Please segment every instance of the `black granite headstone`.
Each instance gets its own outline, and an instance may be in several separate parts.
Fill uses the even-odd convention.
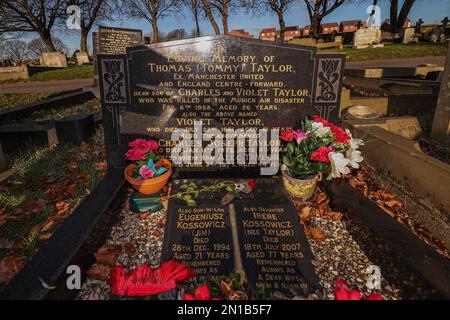
[[[336,120],[338,116],[345,56],[337,54],[316,54],[316,48],[289,44],[265,42],[253,39],[245,39],[227,36],[212,36],[130,48],[125,55],[98,55],[101,94],[109,161],[114,166],[124,166],[123,154],[129,141],[139,137],[152,137],[158,139],[166,154],[172,149],[171,133],[177,128],[192,128],[194,120],[202,120],[203,127],[213,127],[222,130],[226,128],[284,128],[296,126],[306,115],[317,114],[329,119]]]

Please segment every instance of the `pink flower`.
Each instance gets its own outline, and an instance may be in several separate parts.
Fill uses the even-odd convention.
[[[142,153],[142,151],[136,148],[134,148],[129,150],[125,153],[125,156],[128,161],[129,160],[133,161],[144,160],[146,159],[145,154],[146,153]]]
[[[280,134],[280,138],[286,142],[290,142],[294,140],[294,131],[292,130],[286,130]]]
[[[126,152],[125,155],[128,160],[136,161],[141,160],[145,160],[146,158],[146,153],[150,152],[151,151],[156,151],[159,147],[158,143],[156,141],[152,140],[146,141],[148,140],[142,139],[137,139],[129,143],[129,145],[132,148]]]
[[[310,159],[312,160],[328,163],[330,162],[329,155],[328,157],[329,153],[336,151],[331,147],[327,147],[321,146],[323,147],[319,147],[316,151],[311,154]]]
[[[147,168],[144,164],[139,170],[139,175],[144,179],[148,179],[153,178],[154,174],[153,170],[151,168]]]
[[[217,298],[211,298],[209,287],[207,285],[203,285],[199,287],[198,287],[195,292],[194,295],[190,294],[184,294],[183,299],[184,300],[221,300]]]
[[[303,140],[307,138],[307,134],[304,132],[300,130],[296,130],[292,133],[294,133],[294,139],[296,140],[297,144],[300,144]]]

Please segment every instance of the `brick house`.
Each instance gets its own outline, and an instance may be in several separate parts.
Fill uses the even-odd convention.
[[[276,28],[265,28],[260,31],[259,38],[261,40],[275,41],[277,36],[277,33]]]
[[[360,20],[348,20],[350,21],[345,21],[341,22],[340,27],[340,32],[343,33],[352,33],[357,31],[362,25],[362,21]]]
[[[338,23],[325,23],[321,25],[321,30],[320,34],[328,34],[339,33],[340,29],[340,28]]]
[[[285,28],[285,41],[288,41],[296,37],[300,37],[302,34],[301,29],[298,27],[300,26],[289,26]]]
[[[389,30],[390,23],[390,19],[387,19],[383,21],[382,25],[382,29],[387,30]],[[412,26],[411,20],[408,18],[407,18],[403,26],[404,29],[409,28]]]
[[[229,32],[229,35],[237,37],[246,38],[253,38],[254,36],[248,32],[247,32],[243,29],[234,29]]]

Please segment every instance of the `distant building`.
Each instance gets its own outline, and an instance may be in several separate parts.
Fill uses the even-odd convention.
[[[382,25],[382,29],[387,30],[389,29],[390,23],[390,19],[387,19],[383,21]],[[410,28],[412,25],[411,19],[407,18],[403,26],[403,28]]]
[[[289,26],[285,28],[285,41],[288,41],[296,37],[300,37],[302,34],[301,29],[298,27],[300,26]]]
[[[357,31],[362,25],[362,21],[360,20],[348,20],[350,21],[345,21],[341,22],[340,27],[340,32],[343,33],[352,33]]]
[[[265,28],[260,31],[259,38],[261,40],[275,41],[276,40],[277,32],[276,28]]]
[[[304,37],[305,35],[305,37],[310,35],[311,27],[311,25],[308,25],[303,28],[303,32],[302,33]]]
[[[253,38],[254,36],[248,32],[247,32],[243,29],[234,29],[229,32],[229,35],[237,37],[246,38]]]
[[[326,24],[322,24],[320,30],[321,28],[321,34],[328,34],[339,33],[340,29],[339,24],[337,23],[324,23]]]

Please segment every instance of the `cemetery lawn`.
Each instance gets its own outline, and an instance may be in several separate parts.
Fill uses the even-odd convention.
[[[52,70],[41,72],[33,75],[28,79],[31,81],[41,81],[62,80],[79,79],[92,78],[94,75],[94,69],[93,65],[76,65],[74,66],[70,66],[65,69]]]
[[[420,43],[422,44],[385,44],[385,48],[380,48],[354,49],[350,47],[345,47],[341,50],[336,50],[339,52],[346,53],[348,62],[349,61],[378,60],[387,59],[409,58],[431,56],[446,56],[448,48],[446,44],[433,44],[425,43],[427,44]],[[328,51],[327,49],[322,52]]]
[[[29,104],[40,101],[48,97],[53,94],[47,93],[29,93],[25,94],[7,93],[0,93],[0,111],[6,109],[14,107],[20,105]]]
[[[80,147],[69,145],[61,145],[30,150],[23,154],[14,164],[16,173],[7,180],[0,183],[0,288],[11,280],[23,265],[27,261],[35,254],[41,244],[50,238],[53,233],[64,220],[90,192],[106,174],[105,153],[101,131],[99,129],[97,135],[87,143],[82,143]]]
[[[80,79],[93,78],[94,74],[94,66],[90,64],[88,65],[71,65],[67,68],[63,69],[50,70],[37,73],[31,76],[26,80],[21,79],[15,80],[7,80],[0,83],[1,84],[22,82],[35,81],[42,81],[63,80]]]

